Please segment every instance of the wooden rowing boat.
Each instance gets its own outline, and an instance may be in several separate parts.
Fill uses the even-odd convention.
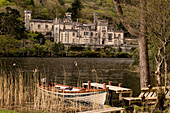
[[[107,90],[108,90],[107,88],[103,89],[93,89],[77,87],[72,87],[64,85],[53,83],[46,84],[40,83],[35,85],[37,86],[36,87],[42,91],[47,92],[49,93],[47,94],[52,94],[56,95],[65,99],[68,99],[78,101],[82,101],[86,102],[95,103],[102,105],[104,105],[106,98]]]

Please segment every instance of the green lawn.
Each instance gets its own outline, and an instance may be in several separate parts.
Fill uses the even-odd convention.
[[[10,110],[0,109],[0,113],[20,113],[15,111]]]

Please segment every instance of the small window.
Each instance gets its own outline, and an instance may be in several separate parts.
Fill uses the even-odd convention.
[[[67,33],[65,33],[65,37],[67,37]]]
[[[75,39],[73,37],[73,43],[75,43]]]
[[[93,36],[93,32],[91,32],[91,36]]]
[[[61,37],[61,42],[63,42],[63,37]]]
[[[67,42],[67,38],[65,36],[65,42]]]
[[[54,29],[54,25],[53,24],[51,29],[53,30]]]
[[[114,44],[117,45],[117,40],[114,40]]]
[[[111,43],[112,39],[112,34],[110,32],[108,35],[108,39]]]
[[[58,29],[58,27],[56,27],[56,32]]]
[[[88,36],[88,32],[86,32],[86,36]]]
[[[33,27],[33,24],[31,24],[31,27]]]
[[[56,38],[58,38],[58,33],[56,33]]]
[[[122,37],[120,36],[122,35],[118,34],[118,38]]]
[[[75,33],[73,31],[73,37],[75,37]]]
[[[41,27],[40,23],[39,25],[38,23],[38,29],[42,28]]]
[[[106,37],[105,34],[104,32],[102,38],[105,38]]]
[[[45,28],[48,29],[48,25],[45,25]]]

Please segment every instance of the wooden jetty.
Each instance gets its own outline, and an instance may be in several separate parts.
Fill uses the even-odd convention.
[[[123,99],[122,94],[125,93],[129,94],[129,97],[132,97],[132,90],[128,88],[124,88],[119,86],[112,86],[110,82],[109,84],[111,85],[106,85],[106,83],[102,84],[98,83],[90,83],[88,80],[88,83],[83,83],[82,86],[86,86],[91,87],[92,86],[93,87],[102,88],[106,87],[110,89],[107,90],[112,91],[113,91],[117,93],[118,95],[119,93],[119,100],[122,100]]]
[[[106,108],[102,109],[94,110],[82,112],[77,112],[80,113],[105,113],[118,112],[123,113],[125,109],[125,108],[111,107],[110,108]]]

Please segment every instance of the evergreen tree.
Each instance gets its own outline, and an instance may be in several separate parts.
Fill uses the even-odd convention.
[[[30,3],[30,5],[34,6],[34,0],[31,0]]]
[[[10,8],[12,7],[7,7],[5,12],[0,13],[0,34],[5,35],[9,34],[15,36],[15,38],[19,39],[24,38],[24,33],[25,29],[23,21],[21,20],[19,11],[15,9]]]
[[[74,0],[74,2],[72,4],[72,17],[73,21],[76,21],[77,18],[80,18],[80,12],[83,6],[80,0]]]

